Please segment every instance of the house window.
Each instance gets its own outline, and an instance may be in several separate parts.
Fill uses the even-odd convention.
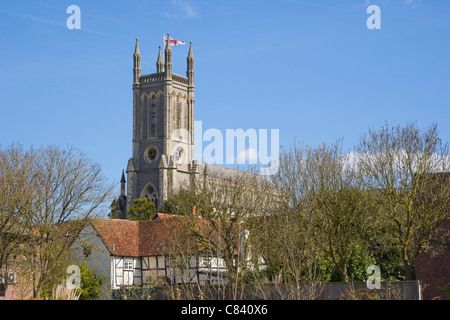
[[[133,270],[133,260],[129,259],[125,259],[127,260],[124,260],[124,270]]]

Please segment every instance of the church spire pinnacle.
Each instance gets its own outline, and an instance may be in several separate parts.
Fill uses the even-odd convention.
[[[126,181],[125,179],[124,170],[122,170],[121,183],[121,195],[125,195],[125,185]]]
[[[139,82],[139,78],[141,74],[141,69],[140,65],[141,57],[139,49],[138,40],[138,38],[136,38],[136,42],[134,56],[133,55],[134,60],[133,77],[133,84],[138,84]]]
[[[138,38],[136,38],[135,52],[133,53],[136,55],[140,55],[139,47],[138,42]]]
[[[168,50],[172,51],[170,41],[170,35],[171,34],[167,33],[166,46],[165,50],[168,51]]]
[[[160,73],[164,71],[164,64],[161,53],[161,46],[159,46],[159,52],[157,62],[156,64],[157,68],[157,73]]]
[[[165,51],[165,55],[164,70],[166,74],[166,78],[171,78],[172,74],[172,49],[171,49],[169,33],[167,33],[167,41]]]
[[[192,50],[192,41],[190,41],[190,45],[188,54],[188,58],[192,58],[192,59],[194,58]]]
[[[186,75],[188,78],[190,87],[191,86],[193,86],[194,80],[194,58],[192,48],[192,41],[190,41],[190,45],[187,60],[187,70]]]

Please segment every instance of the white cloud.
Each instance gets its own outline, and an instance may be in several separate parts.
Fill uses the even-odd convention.
[[[238,154],[236,158],[237,163],[240,164],[248,163],[251,164],[256,164],[258,160],[258,151],[253,148],[248,148],[250,149],[242,150],[238,153]]]
[[[198,18],[198,14],[196,9],[192,6],[187,3],[183,0],[172,0],[169,4],[169,10],[164,12],[164,14],[167,18],[174,19],[194,19]]]
[[[422,0],[404,0],[404,3],[407,5],[411,5],[413,9],[416,8],[417,4]]]
[[[389,155],[389,157],[393,157],[393,168],[395,172],[404,172],[409,169],[409,165],[414,172],[418,169],[419,161],[422,166],[425,162],[423,154],[407,154],[405,150],[398,150],[397,152]],[[348,152],[344,158],[344,167],[356,169],[361,158],[365,158],[365,159],[375,163],[381,159],[388,162],[387,155],[385,159],[380,153],[375,156],[370,154],[362,154],[355,152]],[[445,156],[433,154],[428,156],[426,161],[428,169],[432,172],[448,172],[450,169],[450,156],[446,155]]]

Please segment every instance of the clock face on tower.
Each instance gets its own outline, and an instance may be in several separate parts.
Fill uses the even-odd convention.
[[[148,153],[149,159],[151,160],[155,160],[157,157],[157,153],[156,149],[150,149]]]
[[[147,148],[144,154],[144,158],[149,162],[152,162],[157,159],[158,155],[158,151],[156,147],[152,146],[148,148]]]

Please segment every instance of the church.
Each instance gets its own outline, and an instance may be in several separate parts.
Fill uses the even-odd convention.
[[[160,46],[156,64],[156,73],[146,74],[141,74],[141,56],[139,47],[137,38],[133,58],[133,110],[132,155],[127,164],[126,175],[122,172],[121,185],[121,194],[117,202],[116,211],[116,219],[128,219],[128,210],[137,198],[146,199],[150,202],[154,202],[157,209],[172,194],[187,188],[198,179],[222,179],[226,176],[234,175],[237,170],[212,164],[201,163],[193,159],[194,149],[194,105],[195,101],[194,70],[194,58],[191,41],[187,58],[187,65],[186,76],[179,75],[172,72],[172,50],[170,41],[166,42],[163,60]]]

